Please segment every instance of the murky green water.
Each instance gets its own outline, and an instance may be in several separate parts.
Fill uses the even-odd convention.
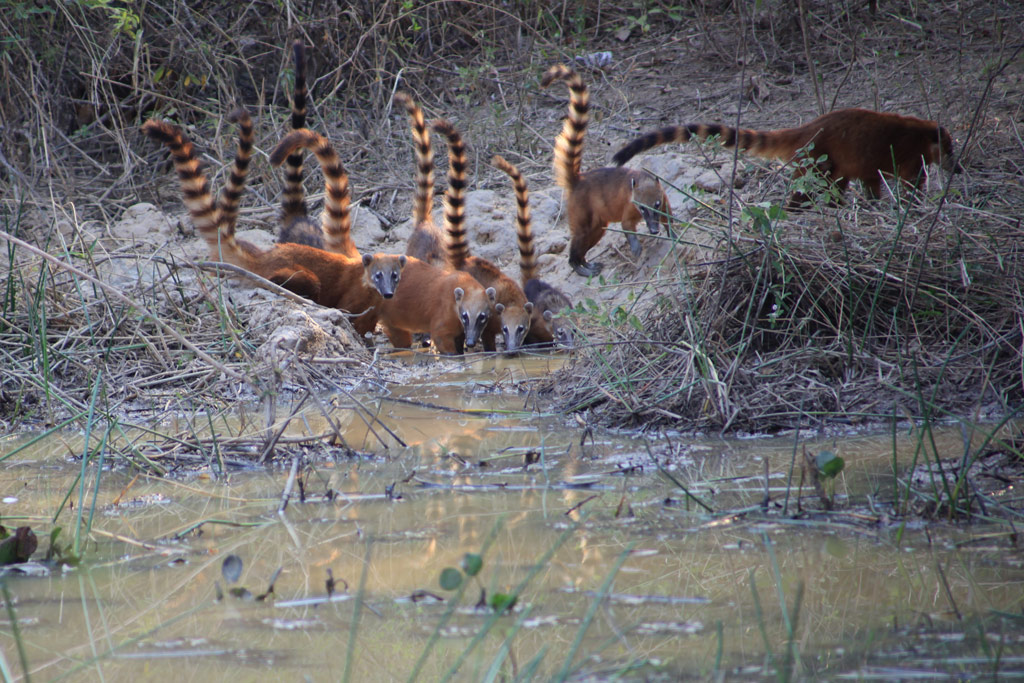
[[[43,578],[7,578],[28,669],[36,679],[126,679],[339,680],[348,670],[352,680],[405,680],[428,647],[420,679],[437,680],[459,660],[459,680],[484,680],[494,667],[504,681],[534,669],[539,680],[549,680],[567,667],[572,676],[647,678],[711,677],[717,669],[736,681],[768,676],[795,652],[794,677],[906,678],[967,673],[982,678],[1024,672],[1024,558],[999,526],[901,523],[864,504],[866,494],[888,500],[891,490],[891,434],[806,442],[809,448],[835,448],[849,464],[837,487],[839,513],[796,516],[797,505],[818,510],[805,488],[802,502],[788,480],[794,436],[752,439],[674,437],[663,441],[595,428],[588,434],[574,420],[523,411],[534,399],[511,390],[510,377],[543,370],[541,361],[486,360],[418,385],[394,388],[391,397],[359,396],[372,429],[349,409],[334,411],[349,446],[378,455],[317,462],[304,476],[305,503],[295,494],[279,515],[289,462],[274,468],[158,479],[119,470],[103,473],[83,567]],[[81,449],[71,434],[18,454],[0,465],[0,510],[8,527],[29,524],[44,535],[81,467],[67,456]],[[483,569],[449,618],[438,574],[487,542]],[[532,572],[514,613],[500,618],[478,645],[472,641],[488,622],[487,610],[473,610],[481,591],[509,591]],[[262,602],[215,596],[228,588],[220,564],[232,553],[244,560],[239,584],[259,594],[279,567],[274,597]],[[0,640],[7,671],[22,672],[10,621],[4,616]],[[651,452],[716,513],[707,513],[657,471]],[[321,432],[326,425],[319,411],[308,407],[287,433]],[[324,602],[329,569],[342,599]],[[58,524],[72,529],[78,512],[77,506],[62,513]],[[949,449],[961,449],[959,432],[949,431]],[[767,462],[769,511],[762,512]],[[361,579],[363,608],[354,609]],[[541,459],[524,468],[528,451]],[[858,506],[843,510],[848,493]],[[0,455],[18,442],[0,443]]]

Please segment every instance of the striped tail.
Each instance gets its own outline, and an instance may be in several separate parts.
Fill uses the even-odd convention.
[[[546,88],[556,80],[566,81],[570,94],[569,113],[555,142],[553,167],[556,183],[563,188],[571,190],[581,177],[582,147],[589,118],[589,94],[581,76],[572,69],[564,65],[554,65],[547,70],[542,79],[541,86]]]
[[[196,229],[209,246],[213,258],[220,259],[221,250],[233,253],[239,251],[232,230],[220,230],[222,223],[220,210],[216,204],[207,179],[201,168],[192,143],[178,126],[160,120],[150,119],[143,124],[142,131],[152,139],[165,145],[169,150],[181,184],[184,203],[189,212]]]
[[[303,185],[303,155],[300,148],[288,155],[285,165],[285,178],[282,199],[282,222],[287,225],[297,217],[303,217],[308,215]],[[305,48],[301,40],[296,40],[293,44],[294,70],[294,87],[292,100],[291,125],[293,130],[305,129],[307,111],[306,102],[307,94]]]
[[[533,242],[532,227],[527,183],[518,168],[499,155],[495,155],[492,160],[492,164],[509,175],[512,181],[517,203],[517,219],[516,223],[517,241],[520,257],[519,265],[521,278],[523,284],[536,277],[536,256]]]
[[[465,196],[468,183],[467,171],[468,163],[465,146],[460,134],[448,120],[438,119],[433,122],[432,126],[435,131],[447,138],[449,154],[448,186],[445,193],[445,203],[444,220],[447,237],[447,249],[449,264],[456,270],[461,269],[470,255],[469,247],[465,225]]]
[[[430,131],[426,124],[422,111],[411,97],[405,93],[400,92],[395,95],[396,101],[404,106],[408,114],[410,121],[411,134],[414,142],[416,163],[415,192],[413,207],[413,221],[415,226],[430,220],[433,202],[434,186],[434,171],[433,154],[430,137]]]
[[[234,234],[238,215],[238,209],[243,192],[247,176],[254,143],[254,129],[252,121],[246,110],[239,106],[228,115],[228,120],[232,123],[237,123],[239,127],[239,137],[233,166],[228,178],[221,190],[218,202],[221,215],[221,231],[227,234]]]
[[[312,151],[322,168],[325,180],[325,200],[321,223],[325,249],[354,259],[361,258],[351,236],[350,192],[347,172],[330,143],[325,137],[307,129],[298,129],[286,135],[272,152],[270,156],[270,163],[275,167],[281,165],[289,155],[302,148]]]
[[[746,150],[756,155],[770,157],[775,155],[769,144],[770,138],[764,131],[734,128],[718,124],[690,124],[679,126],[669,126],[645,134],[633,140],[616,152],[612,161],[620,167],[636,155],[659,145],[671,143],[686,143],[695,137],[702,140],[717,136],[724,147],[732,148],[738,145],[741,150]]]

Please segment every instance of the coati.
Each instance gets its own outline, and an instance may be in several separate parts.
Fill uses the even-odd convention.
[[[308,129],[298,129],[285,136],[271,153],[269,162],[276,167],[302,147],[312,151],[320,163],[325,180],[325,201],[322,215],[320,232],[324,237],[327,255],[338,255],[351,262],[361,262],[366,270],[366,281],[385,299],[391,298],[397,289],[402,272],[408,260],[405,255],[376,254],[359,256],[350,237],[351,230],[350,197],[347,173],[336,153],[326,138]],[[329,249],[332,245],[351,244],[355,257]]]
[[[801,158],[824,159],[808,164],[798,164],[792,173],[796,179],[814,168],[836,187],[841,196],[852,179],[860,180],[870,198],[879,197],[882,175],[900,178],[913,188],[918,186],[926,164],[938,164],[948,171],[960,172],[960,165],[954,163],[951,135],[936,122],[913,117],[855,108],[832,111],[796,128],[772,130],[739,129],[717,124],[690,124],[666,127],[634,139],[613,156],[614,163],[621,165],[640,152],[668,142],[688,142],[693,136],[702,139],[717,135],[725,148],[737,147],[759,157],[779,159],[788,162]],[[797,191],[788,201],[790,208],[808,204],[809,198]]]
[[[444,213],[444,224],[447,237],[447,260],[452,269],[469,273],[486,287],[493,287],[496,293],[495,317],[484,334],[483,342],[485,350],[492,351],[496,349],[495,337],[501,333],[505,344],[505,353],[512,354],[518,352],[530,327],[533,304],[529,302],[521,287],[511,278],[507,276],[493,263],[480,257],[471,255],[465,225],[465,193],[467,185],[467,157],[464,143],[459,133],[449,121],[440,119],[433,122],[433,129],[447,139],[449,154],[448,185],[445,192]]]
[[[446,263],[445,242],[444,236],[439,227],[435,225],[432,216],[434,189],[434,162],[429,129],[426,123],[421,109],[408,94],[400,92],[395,94],[395,101],[406,109],[410,122],[410,127],[415,149],[416,170],[415,179],[415,193],[412,216],[414,228],[407,244],[406,254],[435,265],[442,266]]]
[[[380,309],[380,322],[392,345],[397,348],[411,348],[414,333],[428,333],[436,349],[443,354],[462,354],[466,348],[474,346],[481,340],[491,318],[495,300],[494,287],[485,288],[468,273],[444,270],[413,257],[407,257],[407,262],[394,297],[382,302]]]
[[[646,170],[605,167],[581,173],[583,139],[589,117],[589,95],[582,78],[572,69],[561,64],[549,67],[542,79],[541,86],[548,87],[556,80],[566,81],[570,92],[569,113],[554,144],[554,172],[556,181],[565,191],[571,237],[569,258],[570,264],[576,273],[583,276],[594,276],[602,270],[602,263],[587,263],[586,254],[603,236],[609,223],[621,222],[632,253],[637,257],[642,248],[634,233],[642,218],[652,234],[657,234],[660,223],[668,228],[671,211],[667,198],[658,180]]]
[[[352,322],[360,336],[374,329],[381,299],[391,295],[406,257],[381,254],[354,259],[298,244],[279,244],[266,251],[236,237],[232,214],[236,207],[245,181],[252,144],[252,124],[245,110],[235,110],[230,116],[240,124],[240,139],[233,170],[219,204],[215,203],[208,180],[202,171],[192,143],[178,126],[154,119],[148,120],[142,127],[143,132],[169,149],[182,187],[183,199],[198,232],[209,246],[211,257],[246,269],[319,304],[359,314]],[[326,140],[309,131],[295,131],[280,145],[270,159],[280,164],[288,153],[299,145],[313,149],[325,170],[329,211],[325,210],[324,220],[332,223],[326,228],[339,235],[348,229],[348,197],[346,185],[337,186],[338,174],[344,171]]]
[[[533,305],[530,327],[524,341],[524,345],[549,345],[553,342],[568,348],[573,345],[572,326],[560,314],[564,309],[572,307],[571,300],[562,292],[537,277],[537,267],[533,240],[527,183],[517,167],[497,154],[492,160],[492,164],[509,175],[512,181],[517,203],[516,226],[520,273],[524,294]]]

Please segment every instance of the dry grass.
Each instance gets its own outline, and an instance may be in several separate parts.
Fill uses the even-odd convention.
[[[618,424],[661,423],[720,429],[735,428],[765,430],[832,421],[858,421],[908,415],[935,417],[968,411],[1003,414],[1024,399],[1022,337],[1024,326],[1024,233],[1019,224],[962,206],[947,205],[943,213],[910,211],[891,229],[894,211],[877,209],[875,214],[824,216],[803,236],[789,220],[773,223],[763,234],[739,234],[711,262],[690,264],[687,275],[656,287],[655,303],[641,315],[639,328],[611,347],[596,343],[554,385],[570,409],[592,408],[602,418]]]

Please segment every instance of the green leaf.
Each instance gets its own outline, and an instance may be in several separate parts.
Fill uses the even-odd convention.
[[[494,612],[498,612],[499,613],[511,610],[517,602],[517,596],[503,593],[493,593],[488,601],[488,604]]]
[[[449,567],[442,570],[439,581],[439,583],[442,589],[448,591],[454,591],[461,585],[463,578],[462,574],[457,568]]]
[[[822,451],[816,456],[815,461],[816,466],[820,474],[826,478],[835,478],[844,468],[845,464],[842,458],[829,451]]]
[[[471,577],[479,574],[483,566],[483,559],[481,555],[474,553],[466,553],[462,560],[461,566],[466,575]]]

